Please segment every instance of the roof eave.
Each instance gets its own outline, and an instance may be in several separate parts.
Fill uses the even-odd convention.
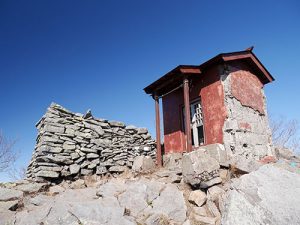
[[[181,75],[181,76],[186,75],[200,74],[201,72],[199,66],[191,65],[180,65],[170,71],[160,78],[143,89],[147,94],[154,94],[157,90],[158,86],[159,87],[165,82],[169,79],[176,74],[176,76]]]
[[[266,79],[267,80],[262,83],[266,84],[269,83],[275,80],[274,78],[264,66],[252,51],[246,50],[247,51],[236,52],[235,54],[229,53],[225,53],[221,54],[221,57],[224,62],[226,62],[236,60],[240,60],[248,58],[250,58],[257,67],[259,69]]]

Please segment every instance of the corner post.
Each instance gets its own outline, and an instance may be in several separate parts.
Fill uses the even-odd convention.
[[[191,126],[190,111],[190,107],[189,90],[189,81],[187,77],[184,77],[183,82],[184,94],[184,98],[185,116],[185,125],[186,143],[186,148],[187,152],[191,152],[192,150],[191,132]]]
[[[160,168],[162,165],[162,158],[161,145],[161,141],[160,124],[160,116],[159,103],[159,99],[158,95],[155,94],[154,97],[155,103],[155,107],[156,125],[156,141],[157,147],[156,145],[157,151],[156,155],[157,159],[157,164]]]

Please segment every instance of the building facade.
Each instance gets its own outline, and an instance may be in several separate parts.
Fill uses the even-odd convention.
[[[155,99],[156,109],[156,119],[157,143],[161,143],[160,138],[160,133],[161,127],[159,117],[159,103],[162,99],[164,151],[166,154],[176,152],[189,152],[203,145],[218,143],[223,144],[228,152],[246,157],[252,157],[258,159],[266,155],[270,155],[272,151],[272,145],[271,134],[268,122],[264,85],[274,81],[273,77],[255,55],[252,51],[253,47],[246,50],[220,54],[200,65],[181,65],[172,70],[148,86],[144,89],[146,93],[151,95]],[[159,159],[161,149],[159,144],[157,148]]]

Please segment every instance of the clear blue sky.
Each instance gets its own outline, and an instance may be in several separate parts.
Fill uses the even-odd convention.
[[[17,139],[16,150],[22,151],[17,165],[27,165],[31,157],[37,132],[34,125],[42,116],[51,102],[56,102],[75,112],[84,112],[91,107],[94,116],[119,120],[131,124],[148,127],[154,135],[154,102],[142,89],[178,64],[199,64],[219,53],[242,50],[254,44],[256,54],[277,80],[266,87],[269,112],[273,114],[299,119],[300,103],[300,78],[299,74],[300,56],[300,1],[211,1],[148,1],[144,0],[82,1],[29,1],[0,0],[0,8],[0,129],[8,138]],[[5,175],[0,174],[0,180],[8,179]]]

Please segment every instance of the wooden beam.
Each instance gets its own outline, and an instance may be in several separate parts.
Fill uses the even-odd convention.
[[[160,168],[162,165],[162,158],[161,145],[161,141],[160,124],[160,117],[159,102],[159,98],[156,94],[154,97],[155,102],[155,106],[156,124],[156,142],[157,148],[156,146],[157,151],[156,155],[157,159],[157,164]]]
[[[184,93],[184,97],[185,115],[185,125],[186,143],[186,148],[187,152],[191,152],[192,150],[191,132],[191,127],[190,112],[190,108],[189,91],[189,81],[187,77],[186,76],[183,80]]]

